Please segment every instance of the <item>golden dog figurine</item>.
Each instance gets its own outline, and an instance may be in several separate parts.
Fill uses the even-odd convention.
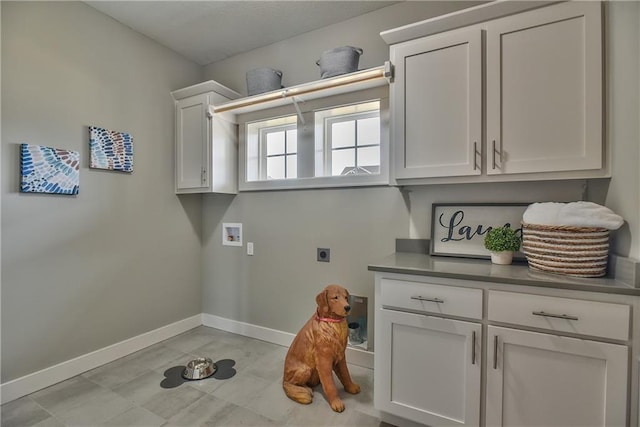
[[[347,345],[348,331],[346,317],[350,309],[348,291],[339,285],[328,285],[316,298],[317,308],[316,312],[302,328],[294,339],[285,358],[283,384],[285,394],[294,401],[304,404],[312,403],[313,396],[313,387],[320,383],[332,409],[337,412],[343,412],[345,407],[343,402],[339,397],[333,378],[332,370],[334,371],[348,393],[355,394],[360,393],[360,386],[353,382],[348,371],[345,355],[345,350]]]

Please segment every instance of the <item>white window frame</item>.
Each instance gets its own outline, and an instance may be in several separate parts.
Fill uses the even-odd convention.
[[[380,117],[379,109],[376,111],[358,112],[324,117],[324,176],[333,176],[332,168],[333,154],[334,150],[338,150],[355,149],[355,167],[358,168],[358,150],[370,147],[380,147],[380,140],[375,144],[358,145],[357,121],[369,118]],[[350,145],[333,149],[333,142],[332,125],[336,123],[350,122],[351,121],[355,122],[355,132],[354,145]]]
[[[274,126],[261,128],[259,132],[259,142],[260,146],[259,151],[259,175],[261,180],[270,180],[267,175],[267,162],[269,157],[283,157],[284,161],[285,179],[297,179],[297,169],[296,172],[296,177],[287,177],[287,158],[291,156],[297,157],[298,150],[294,153],[289,153],[287,150],[287,131],[292,130],[297,130],[297,124],[285,124]],[[276,133],[279,132],[284,132],[284,151],[282,154],[270,155],[268,154],[267,145],[267,135],[271,133]]]
[[[297,152],[298,178],[265,180],[256,178],[256,163],[258,132],[255,125],[263,122],[273,125],[284,124],[279,121],[293,116],[297,112],[293,105],[249,112],[236,116],[239,127],[239,191],[283,190],[290,189],[355,187],[366,186],[389,186],[389,106],[388,87],[385,86],[305,101],[298,98],[297,130]],[[324,120],[319,122],[315,116],[317,112],[368,103],[379,101],[380,131],[380,168],[378,174],[368,174],[306,177],[318,162],[318,134],[323,133]],[[315,171],[324,171],[324,164],[322,170],[315,166]]]

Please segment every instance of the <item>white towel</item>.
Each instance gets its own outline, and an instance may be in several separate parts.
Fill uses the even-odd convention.
[[[609,209],[605,207],[592,202],[578,201],[580,202],[562,203],[549,202],[541,203],[535,203],[529,206],[523,215],[523,223],[546,225],[559,225],[583,227],[600,227],[612,230],[618,229],[623,223],[624,219]]]

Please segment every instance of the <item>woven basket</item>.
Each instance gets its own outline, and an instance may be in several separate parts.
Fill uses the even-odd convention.
[[[561,226],[553,226],[522,223],[523,237],[522,249],[526,256],[530,268],[553,273],[579,277],[601,277],[606,274],[609,248],[609,230],[604,228]]]

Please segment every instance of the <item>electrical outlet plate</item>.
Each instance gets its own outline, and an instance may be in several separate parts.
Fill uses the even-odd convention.
[[[317,261],[320,262],[330,262],[330,249],[328,248],[317,248]]]

